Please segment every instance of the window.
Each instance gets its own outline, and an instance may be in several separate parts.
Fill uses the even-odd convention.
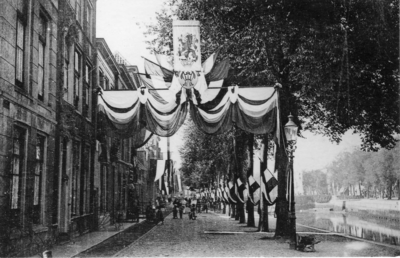
[[[87,3],[86,14],[86,21],[87,35],[90,42],[92,39],[92,9],[89,3]]]
[[[44,89],[45,79],[44,81],[45,75],[45,62],[46,48],[47,24],[47,20],[41,15],[39,18],[39,27],[38,31],[39,35],[39,44],[38,48],[39,52],[38,69],[38,99],[43,101],[44,99]]]
[[[122,188],[121,193],[122,207],[123,211],[126,207],[126,201],[127,185],[127,175],[128,174],[124,173],[122,175]]]
[[[22,87],[23,87],[23,83],[24,79],[23,80],[24,54],[24,49],[25,27],[25,22],[21,14],[18,11],[17,19],[16,30],[16,45],[15,52],[16,50],[15,69],[15,82],[17,86]]]
[[[82,202],[81,210],[81,214],[86,214],[90,212],[90,157],[91,159],[90,154],[91,153],[89,145],[86,145],[84,151],[85,163],[84,161],[83,167],[83,171],[81,179],[82,179],[82,185],[80,193]]]
[[[81,0],[76,0],[75,5],[76,16],[76,20],[81,24],[82,24],[82,13],[81,9],[82,5],[81,4]]]
[[[90,97],[91,79],[91,73],[92,67],[87,64],[86,63],[85,72],[85,79],[84,96],[83,95],[84,103],[84,115],[87,117],[89,117],[90,109]]]
[[[100,211],[102,214],[105,210],[106,202],[106,181],[107,183],[106,174],[106,166],[102,164],[101,163],[100,178]]]
[[[78,195],[80,187],[80,156],[81,158],[80,151],[80,142],[74,140],[73,145],[73,154],[72,173],[72,177],[71,198],[71,215],[72,217],[80,215],[79,214],[79,197]]]
[[[81,54],[77,51],[75,51],[75,62],[74,81],[74,104],[75,108],[79,109],[79,92],[80,88],[79,86],[80,82],[81,70]]]
[[[105,77],[105,90],[109,90],[109,81],[108,77]]]
[[[104,72],[103,74],[102,70],[99,70],[99,76],[100,86],[104,91],[105,89],[105,81]]]
[[[69,86],[69,79],[70,61],[69,52],[69,48],[65,42],[64,60],[64,87],[64,100],[68,100]]]
[[[12,166],[10,187],[11,191],[11,220],[15,223],[19,223],[20,218],[20,214],[22,189],[22,172],[24,167],[25,147],[25,130],[15,126],[13,134],[13,151]]]
[[[40,224],[41,222],[41,215],[42,193],[42,183],[43,179],[44,167],[45,161],[44,163],[45,143],[45,137],[40,135],[37,136],[36,144],[35,157],[36,161],[34,175],[34,181],[33,204],[33,221],[31,221],[35,224]]]

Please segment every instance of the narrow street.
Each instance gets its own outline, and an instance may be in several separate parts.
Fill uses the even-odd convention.
[[[338,236],[316,234],[316,238],[322,242],[315,246],[316,252],[302,252],[290,250],[287,240],[281,239],[272,239],[273,233],[264,233],[256,232],[256,228],[246,226],[246,224],[240,224],[236,221],[225,214],[210,212],[198,214],[197,220],[188,220],[188,214],[184,214],[184,219],[172,219],[172,214],[166,217],[164,225],[158,225],[147,231],[140,237],[136,238],[133,243],[113,254],[105,253],[105,256],[130,257],[176,256],[183,257],[220,257],[233,256],[238,257],[261,256],[281,256],[285,257],[300,256],[306,257],[315,256],[331,257],[356,256],[396,256],[400,255],[400,250],[395,248],[380,246],[370,243],[358,241]],[[101,253],[85,252],[74,257],[96,257],[103,256]],[[298,232],[310,232],[310,230],[298,226]],[[101,251],[101,245],[111,245],[105,241],[96,248]]]

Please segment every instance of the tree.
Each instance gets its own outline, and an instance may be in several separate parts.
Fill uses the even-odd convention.
[[[303,187],[307,195],[318,195],[327,194],[328,192],[327,176],[326,173],[325,173],[320,170],[312,170],[308,171],[304,171],[303,174]]]
[[[159,13],[158,24],[149,28],[149,34],[155,34],[159,37],[151,44],[159,51],[171,42],[171,17],[182,19],[195,19],[200,21],[202,25],[201,30],[203,58],[221,46],[221,56],[229,56],[232,68],[226,85],[274,85],[277,81],[283,86],[280,92],[281,115],[283,124],[287,123],[287,116],[291,112],[295,117],[295,122],[305,129],[313,131],[329,136],[332,141],[339,142],[343,134],[349,129],[362,134],[362,149],[376,150],[380,147],[392,149],[396,141],[393,135],[400,132],[399,121],[398,78],[398,36],[399,32],[398,21],[399,5],[397,0],[389,1],[358,0],[352,1],[341,0],[329,1],[285,1],[281,0],[263,1],[225,1],[197,0],[185,1],[169,0],[168,4],[172,11]],[[286,169],[288,160],[283,149],[278,147],[278,178],[279,182],[277,208],[278,217],[276,235],[288,235],[286,193]]]

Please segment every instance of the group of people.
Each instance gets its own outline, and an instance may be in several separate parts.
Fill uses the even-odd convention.
[[[202,197],[197,199],[195,198],[186,198],[180,197],[182,198],[175,198],[175,200],[169,199],[168,200],[173,206],[173,219],[178,219],[178,213],[179,215],[179,219],[183,219],[183,214],[185,214],[188,207],[189,209],[188,216],[190,220],[194,220],[197,218],[196,214],[204,212],[208,213],[209,209],[214,208],[214,212],[219,205],[218,201],[211,198]],[[151,222],[158,224],[161,222],[162,225],[164,222],[164,216],[161,208],[165,208],[165,203],[161,200],[156,199],[156,206],[154,207],[151,202],[149,204],[146,209],[146,219]]]
[[[156,208],[153,207],[151,202],[150,201],[148,205],[146,208],[146,220],[153,223],[158,224],[161,222],[161,224],[164,224],[164,216],[162,210],[162,206],[158,205],[157,204]]]

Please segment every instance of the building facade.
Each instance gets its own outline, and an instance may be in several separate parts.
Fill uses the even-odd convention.
[[[0,105],[0,234],[0,256],[15,255],[19,256],[24,254],[35,247],[28,245],[30,236],[34,235],[44,243],[52,243],[57,227],[52,220],[52,199],[53,191],[56,149],[55,145],[57,122],[56,110],[57,72],[57,54],[59,11],[58,0],[0,0],[0,7]]]
[[[149,138],[149,133],[144,130],[125,140],[114,132],[103,133],[97,122],[98,117],[96,113],[98,86],[105,90],[134,90],[141,86],[137,67],[129,64],[120,56],[113,55],[104,39],[96,39],[96,0],[0,0],[0,202],[0,256],[30,256],[40,253],[60,241],[69,241],[75,237],[114,223],[118,220],[130,219],[135,206],[141,206],[155,198],[153,180],[149,174],[150,159],[162,158],[158,145],[159,137],[154,137],[143,146],[143,142]]]
[[[54,178],[53,209],[53,223],[58,225],[58,231],[67,234],[71,237],[88,232],[96,227],[95,218],[94,200],[95,196],[93,181],[94,176],[95,129],[94,115],[92,102],[95,90],[95,69],[96,59],[95,30],[96,0],[65,0],[59,2],[59,32],[57,60],[58,67],[57,94],[57,125],[55,145],[56,150]]]

